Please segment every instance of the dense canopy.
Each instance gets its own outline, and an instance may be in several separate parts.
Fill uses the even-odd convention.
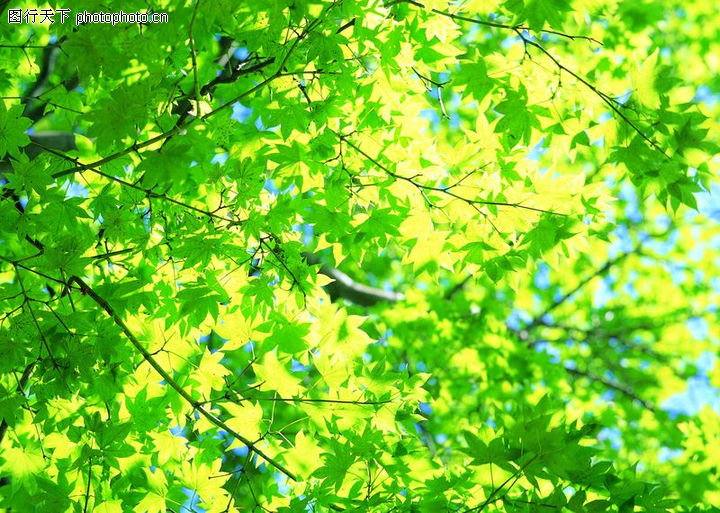
[[[0,34],[0,508],[14,512],[229,512],[233,511],[610,512],[718,511],[720,507],[720,367],[719,363],[720,233],[718,134],[720,81],[720,12],[714,2],[587,0],[258,0],[126,1],[122,11],[167,13],[167,23],[76,23],[76,13],[119,12],[119,7],[78,0],[71,5],[6,4]],[[20,9],[72,7],[67,20],[44,21],[7,23]]]

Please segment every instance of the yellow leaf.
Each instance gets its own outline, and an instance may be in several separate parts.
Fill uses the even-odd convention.
[[[287,452],[284,456],[291,468],[296,469],[299,474],[305,476],[311,475],[322,463],[320,456],[322,452],[321,448],[313,442],[312,438],[306,436],[304,432],[300,429],[295,438],[294,447]]]
[[[137,505],[137,511],[144,513],[162,513],[167,511],[166,506],[165,497],[157,494],[153,492],[149,492]]]
[[[247,401],[240,404],[229,402],[224,402],[221,405],[231,417],[226,420],[227,425],[246,438],[252,441],[259,439],[262,433],[261,424],[263,417],[263,410],[259,403],[253,404]],[[239,444],[239,442],[233,445]]]
[[[183,462],[181,471],[179,474],[185,485],[192,490],[195,490],[205,501],[210,502],[213,498],[225,495],[221,487],[230,476],[221,473],[220,469],[222,462],[220,459],[215,459],[209,464],[201,463],[196,460],[189,462]]]
[[[659,49],[656,49],[651,55],[644,60],[644,62],[631,72],[631,78],[634,89],[636,99],[641,103],[653,109],[660,108],[660,98],[655,86],[655,82],[657,75],[657,70],[656,68],[658,63]]]
[[[2,455],[5,461],[2,467],[3,471],[8,472],[16,479],[20,481],[24,481],[28,479],[32,479],[32,476],[39,473],[44,467],[44,461],[42,456],[39,452],[29,449],[11,447],[4,450]]]
[[[335,281],[334,279],[327,276],[323,274],[318,274],[316,280],[316,284],[318,287],[322,287],[327,285]]]
[[[276,391],[283,397],[293,397],[299,395],[302,389],[299,379],[295,377],[286,369],[286,365],[278,359],[276,351],[272,351],[264,356],[262,362],[253,366],[256,374],[261,383],[259,387],[262,390],[271,390]]]
[[[228,340],[223,346],[223,351],[232,351],[245,346],[251,339],[255,339],[254,334],[255,332],[251,323],[239,312],[232,312],[234,313],[222,316],[220,323],[216,324],[212,329],[219,335]]]
[[[96,513],[123,513],[122,504],[122,500],[108,500],[110,501],[105,501],[100,504],[92,509]]]
[[[189,449],[184,445],[185,438],[173,435],[170,431],[164,431],[159,433],[150,433],[150,436],[153,440],[155,451],[157,455],[159,464],[163,465],[171,460],[178,461],[182,460],[191,456]]]

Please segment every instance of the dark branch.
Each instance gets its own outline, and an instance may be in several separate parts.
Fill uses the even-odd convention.
[[[419,183],[412,177],[401,175],[393,171],[363,150],[345,136],[329,129],[340,141],[345,143],[381,170],[394,179],[406,181],[418,189],[425,199],[429,206],[433,206],[427,197],[426,192],[439,193],[466,203],[472,206],[492,206],[517,208],[534,212],[566,217],[568,214],[553,211],[524,205],[520,203],[474,199],[461,196],[451,190],[454,186],[435,186]]]
[[[342,271],[328,265],[322,265],[320,272],[325,275],[336,280],[325,287],[332,299],[343,298],[353,303],[363,306],[372,306],[381,302],[396,302],[401,301],[405,298],[403,294],[371,287],[363,284],[358,283]],[[304,256],[309,264],[314,265],[321,264],[320,260],[315,254],[305,252]]]
[[[657,413],[657,409],[649,402],[645,400],[638,395],[630,388],[621,384],[593,374],[588,371],[582,371],[572,366],[565,364],[563,367],[565,371],[574,376],[585,378],[593,382],[598,383],[610,390],[618,392],[635,401],[651,412]]]
[[[468,22],[477,25],[514,31],[519,30],[534,31],[540,33],[549,34],[572,40],[585,40],[602,46],[602,42],[589,36],[567,34],[559,31],[544,29],[534,30],[527,26],[521,25],[511,25],[498,22],[494,22],[460,15],[433,8],[431,12],[454,20]],[[394,0],[384,5],[388,8],[394,5],[405,3],[425,9],[425,5],[420,2],[413,0]]]
[[[123,332],[143,358],[163,379],[170,387],[174,390],[199,414],[204,417],[219,429],[223,430],[247,446],[249,450],[255,453],[293,481],[297,480],[295,475],[283,465],[270,456],[266,454],[253,443],[229,426],[225,422],[208,411],[183,388],[155,359],[129,329],[120,316],[106,300],[97,294],[95,290],[88,285],[80,277],[74,276],[70,280],[76,282],[80,287],[83,293],[89,297],[108,314],[113,321]]]

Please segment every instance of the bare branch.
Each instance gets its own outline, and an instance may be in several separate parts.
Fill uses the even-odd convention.
[[[333,300],[341,297],[353,303],[363,306],[372,306],[381,302],[396,302],[404,300],[404,295],[400,293],[374,288],[363,284],[358,283],[345,273],[335,268],[328,265],[322,265],[320,272],[325,275],[335,280],[335,281],[326,287],[330,295]],[[303,254],[309,264],[313,265],[322,263],[316,255],[307,252]]]

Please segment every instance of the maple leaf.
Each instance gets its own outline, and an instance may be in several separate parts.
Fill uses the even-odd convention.
[[[8,154],[16,158],[21,158],[18,152],[19,148],[26,146],[31,141],[26,132],[32,123],[30,119],[22,117],[22,106],[16,105],[7,110],[4,101],[0,101],[0,158]]]

